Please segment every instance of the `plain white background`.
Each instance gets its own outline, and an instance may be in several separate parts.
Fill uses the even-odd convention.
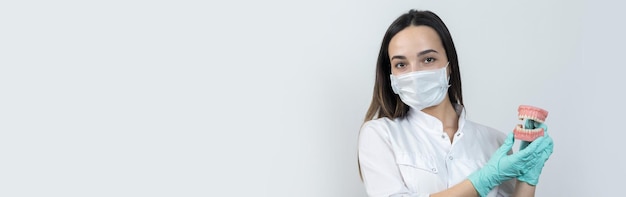
[[[609,1],[330,1],[154,1],[127,1],[13,1],[0,3],[0,196],[366,196],[357,171],[356,151],[358,132],[371,98],[376,57],[385,30],[395,18],[412,8],[433,10],[442,18],[451,31],[459,54],[465,102],[469,119],[509,133],[518,122],[516,109],[519,104],[537,105],[550,111],[547,122],[555,142],[555,152],[545,166],[536,196],[613,196],[622,193],[620,181],[626,174],[620,143],[624,137],[621,114],[624,110],[623,48],[626,44],[623,6]]]

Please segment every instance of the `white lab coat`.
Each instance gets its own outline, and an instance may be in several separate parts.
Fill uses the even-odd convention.
[[[358,153],[360,166],[365,188],[369,196],[376,197],[400,196],[421,197],[426,197],[433,193],[437,193],[453,186],[463,181],[473,172],[481,168],[504,141],[506,135],[492,128],[475,123],[465,119],[465,110],[458,104],[456,110],[459,115],[458,129],[451,144],[449,137],[444,133],[442,123],[436,118],[421,111],[410,110],[406,117],[393,120],[382,118],[368,121],[362,126],[359,137]],[[487,197],[510,196],[514,186],[514,180],[506,182],[495,188],[489,193]]]

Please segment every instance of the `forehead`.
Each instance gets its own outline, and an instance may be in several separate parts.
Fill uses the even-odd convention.
[[[434,29],[430,27],[421,25],[423,26],[410,26],[402,30],[395,35],[391,40],[389,44],[389,56],[410,53],[417,53],[429,49],[433,49],[441,53],[445,53],[440,37]]]

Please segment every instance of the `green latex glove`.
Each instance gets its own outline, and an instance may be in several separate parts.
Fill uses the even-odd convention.
[[[499,185],[503,182],[527,173],[527,172],[535,167],[540,160],[538,157],[546,147],[550,145],[552,141],[547,141],[548,138],[541,137],[537,139],[522,150],[516,153],[510,155],[506,155],[512,148],[514,141],[514,136],[512,131],[508,135],[502,146],[495,152],[487,163],[479,170],[467,176],[480,196],[485,196],[495,187]]]
[[[553,151],[553,143],[552,139],[548,134],[548,130],[547,125],[528,119],[526,119],[524,123],[525,128],[530,128],[532,129],[540,127],[544,129],[544,137],[542,138],[547,138],[549,141],[549,146],[544,149],[542,153],[538,155],[539,157],[539,161],[536,166],[535,166],[530,170],[526,173],[523,174],[517,178],[520,181],[526,182],[530,185],[536,186],[538,183],[539,177],[541,173],[545,163],[549,158]],[[522,141],[520,145],[520,151],[524,149],[532,143],[526,141]]]

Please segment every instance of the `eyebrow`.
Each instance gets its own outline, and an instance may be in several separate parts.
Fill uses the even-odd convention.
[[[436,50],[432,49],[429,49],[425,50],[417,54],[417,56],[421,56],[432,52],[437,53],[438,53]]]
[[[423,51],[422,51],[417,54],[418,57],[432,52],[437,53],[439,53],[436,50],[432,49],[428,49]],[[391,60],[396,59],[408,59],[404,56],[400,55],[396,55],[391,58]]]

